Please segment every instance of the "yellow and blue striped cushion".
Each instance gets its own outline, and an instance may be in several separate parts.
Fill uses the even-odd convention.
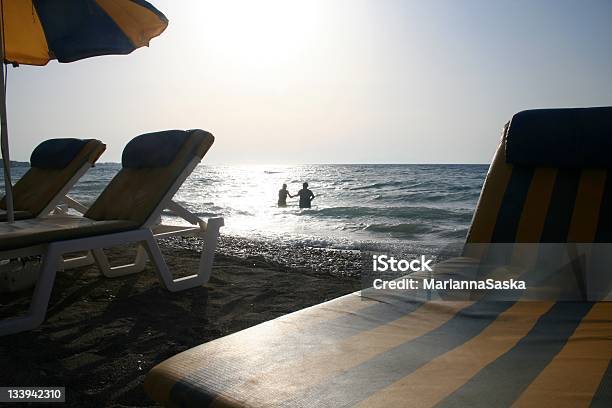
[[[503,142],[497,152],[484,185],[483,189],[467,239],[467,243],[553,243],[560,242],[607,243],[612,241],[612,177],[608,177],[608,169],[587,168],[581,169],[519,166],[506,163]]]
[[[404,406],[439,407],[539,406],[603,406],[612,400],[612,303],[538,302],[397,302],[362,299],[355,293],[248,329],[184,352],[156,366],[146,377],[145,388],[152,398],[168,406],[230,407],[247,406],[325,407],[348,406],[379,407]]]

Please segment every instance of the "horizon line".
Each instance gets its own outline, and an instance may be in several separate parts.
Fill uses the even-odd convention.
[[[300,163],[240,163],[236,162],[232,163],[206,163],[200,162],[199,164],[204,165],[221,166],[225,165],[230,166],[294,166],[317,165],[488,165],[491,163],[485,162],[486,163],[464,162],[430,162],[334,162],[330,163],[316,162],[306,163],[308,162]],[[100,162],[96,162],[96,164],[121,164],[121,161],[102,161]],[[11,159],[10,162],[17,164],[30,164],[29,161],[15,160]],[[0,163],[4,161],[0,158]]]

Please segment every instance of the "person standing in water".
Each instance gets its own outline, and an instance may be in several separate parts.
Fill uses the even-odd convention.
[[[297,196],[301,197],[299,199],[299,207],[302,208],[311,208],[311,202],[315,197],[315,196],[312,191],[308,188],[308,183],[304,181],[303,186],[303,187],[297,194]]]
[[[287,205],[286,200],[288,195],[291,198],[295,197],[293,196],[288,192],[286,184],[283,184],[281,189],[279,190],[278,195],[278,207],[286,207]]]

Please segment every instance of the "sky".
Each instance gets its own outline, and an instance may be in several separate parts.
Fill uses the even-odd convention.
[[[156,130],[200,128],[213,132],[217,140],[204,162],[214,164],[378,163],[488,163],[498,143],[503,125],[518,111],[532,108],[612,105],[612,1],[519,0],[515,1],[391,0],[190,0],[151,0],[171,20],[166,31],[149,45],[126,56],[103,56],[68,64],[53,62],[44,67],[8,68],[8,118],[12,159],[27,161],[33,148],[44,139],[56,137],[100,138],[108,147],[100,161],[117,162],[127,141],[140,134]]]

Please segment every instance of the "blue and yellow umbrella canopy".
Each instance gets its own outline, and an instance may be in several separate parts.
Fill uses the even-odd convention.
[[[14,219],[10,165],[4,72],[4,63],[35,65],[45,65],[54,58],[60,62],[71,62],[91,57],[104,55],[128,54],[136,49],[149,44],[150,40],[163,32],[168,24],[168,19],[159,11],[145,0],[0,0],[0,68],[0,125],[1,129],[0,146],[6,193],[7,220],[10,224]]]
[[[11,63],[33,65],[44,65],[55,58],[60,62],[69,62],[100,55],[127,54],[138,48],[148,45],[150,40],[163,32],[168,24],[168,18],[145,0],[1,0],[5,53],[4,60]]]

